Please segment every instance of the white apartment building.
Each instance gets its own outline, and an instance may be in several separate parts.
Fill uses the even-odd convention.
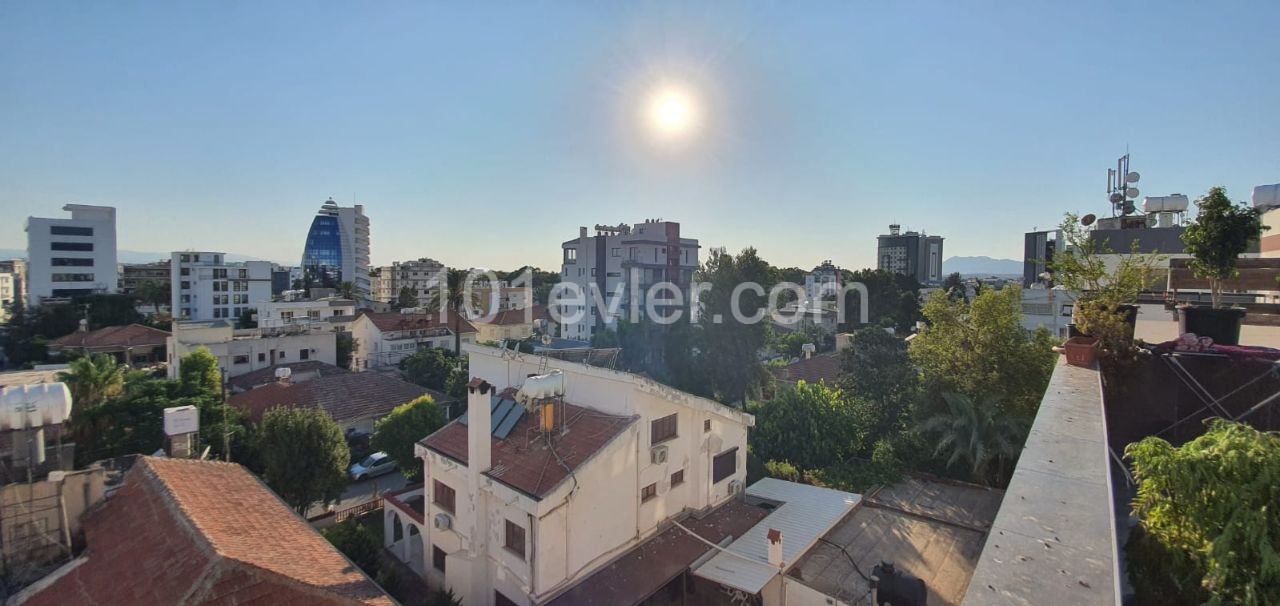
[[[116,211],[114,207],[68,204],[62,208],[71,214],[70,218],[48,218],[28,217],[25,228],[28,239],[28,260],[26,288],[29,306],[38,306],[45,298],[61,299],[98,293],[112,293],[116,291],[118,282],[116,227]]]
[[[277,328],[294,325],[314,325],[343,330],[354,320],[357,307],[355,300],[333,297],[310,300],[284,301],[263,300],[257,303],[257,323],[259,328]]]
[[[452,314],[446,313],[443,321],[440,313],[408,313],[410,309],[403,312],[363,312],[350,325],[353,346],[351,370],[356,371],[393,367],[419,350],[431,347],[443,348],[453,351],[455,344],[453,326],[457,325],[462,344],[475,343],[477,330],[469,321],[460,317],[455,319]]]
[[[471,375],[467,414],[419,442],[415,449],[424,466],[424,487],[388,499],[385,542],[433,586],[450,588],[465,604],[615,603],[597,595],[591,600],[567,592],[647,540],[671,529],[675,519],[692,525],[690,513],[715,511],[748,528],[765,512],[733,501],[742,492],[746,474],[747,434],[755,419],[746,412],[664,386],[639,375],[530,355],[512,356],[494,348],[468,345]],[[416,520],[402,501],[422,497],[425,503]],[[551,372],[552,379],[539,379],[543,388],[517,391],[534,383],[525,377]],[[668,580],[650,579],[660,585]]]
[[[412,293],[419,306],[426,305],[436,290],[443,282],[447,268],[440,262],[426,257],[404,262],[393,262],[392,265],[378,267],[372,273],[372,300],[384,303],[393,303],[397,301],[402,289],[407,287]]]
[[[371,294],[371,283],[369,274],[370,254],[370,221],[363,211],[363,205],[358,204],[351,207],[340,207],[331,197],[322,206],[313,220],[306,239],[302,261],[304,280],[311,279],[308,287],[339,288],[343,282],[351,282],[358,296],[367,297]]]
[[[201,251],[175,251],[171,257],[171,308],[175,318],[196,321],[224,319],[237,321],[245,311],[255,309],[258,302],[272,299],[272,263],[265,261],[252,261],[232,263],[225,262],[225,253]]]
[[[807,301],[820,301],[828,297],[838,297],[841,286],[841,273],[840,268],[834,265],[831,260],[825,260],[805,276],[804,288]]]
[[[1066,337],[1068,332],[1067,326],[1072,322],[1073,309],[1077,294],[1063,287],[1044,288],[1042,284],[1021,290],[1022,325],[1028,331],[1043,327],[1056,336]],[[1008,285],[1005,288],[1013,288],[1016,286]]]
[[[678,303],[688,311],[692,276],[699,264],[699,245],[696,239],[682,237],[679,223],[660,220],[649,220],[635,225],[595,226],[596,236],[588,235],[588,228],[580,227],[579,238],[562,243],[561,281],[576,284],[583,294],[583,301],[575,302],[562,290],[553,293],[552,309],[561,321],[561,337],[586,341],[598,330],[605,328],[613,330],[618,319],[628,317],[629,306],[636,305],[640,317],[646,315],[646,294],[650,286],[665,282],[673,284],[681,291],[680,299],[668,291],[656,292],[655,304],[664,307]],[[603,315],[598,311],[597,298],[602,302],[599,307],[606,310]],[[611,310],[616,299],[616,312]]]
[[[331,365],[336,365],[336,336],[334,332],[308,326],[295,326],[273,329],[235,329],[229,320],[190,321],[173,322],[173,330],[166,343],[168,355],[168,375],[170,379],[177,379],[182,357],[201,347],[207,348],[218,360],[218,364],[228,378],[280,364],[316,360]]]
[[[17,293],[17,285],[19,281],[14,273],[6,272],[0,272],[0,323],[7,321],[9,317],[9,308],[19,295]]]

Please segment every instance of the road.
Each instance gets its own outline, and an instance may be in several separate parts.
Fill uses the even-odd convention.
[[[399,470],[368,480],[350,483],[343,493],[338,503],[333,505],[334,510],[341,510],[371,500],[374,488],[380,493],[401,489],[408,482]],[[308,518],[317,516],[325,512],[325,508],[320,506],[313,506],[308,512]]]

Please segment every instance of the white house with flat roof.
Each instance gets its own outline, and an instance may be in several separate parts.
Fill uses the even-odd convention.
[[[332,365],[336,364],[336,334],[318,327],[304,326],[293,326],[271,329],[237,329],[227,320],[175,321],[167,343],[169,379],[177,379],[182,357],[202,347],[207,348],[218,361],[218,365],[229,378],[280,364],[316,360]]]
[[[225,253],[204,251],[176,251],[171,254],[171,308],[175,318],[196,321],[223,319],[236,321],[247,311],[254,310],[259,301],[272,299],[272,264],[267,261],[227,262]]]
[[[63,299],[92,294],[116,292],[118,282],[116,227],[116,211],[115,207],[67,204],[62,209],[70,213],[70,218],[47,218],[29,217],[26,222],[28,260],[26,289],[28,305],[37,306],[46,299]]]

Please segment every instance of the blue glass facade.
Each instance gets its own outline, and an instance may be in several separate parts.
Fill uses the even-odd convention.
[[[308,233],[302,260],[302,266],[304,270],[304,280],[314,287],[337,288],[343,283],[342,268],[342,259],[343,255],[339,221],[336,216],[321,214],[315,217]]]

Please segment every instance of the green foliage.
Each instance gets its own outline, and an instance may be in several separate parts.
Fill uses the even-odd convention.
[[[753,452],[763,461],[787,461],[802,469],[821,468],[850,458],[860,451],[866,437],[864,424],[857,416],[858,411],[844,396],[840,390],[820,384],[809,384],[801,381],[793,388],[782,390],[774,399],[764,402],[754,402],[747,408],[756,418],[756,425],[750,435]]]
[[[150,454],[164,447],[163,418],[164,408],[186,404],[172,398],[166,381],[145,381],[131,385],[127,393],[90,407],[77,407],[73,412],[69,428],[71,439],[76,443],[76,460],[79,467],[99,460],[131,454]]]
[[[478,293],[467,288],[470,275],[468,271],[459,269],[447,269],[445,288],[438,288],[433,291],[429,300],[426,304],[427,309],[433,312],[438,312],[443,309],[447,311],[449,329],[454,333],[455,347],[454,351],[455,355],[461,355],[461,324],[466,308],[477,308],[480,302]]]
[[[257,314],[257,310],[253,308],[246,308],[241,314],[237,320],[237,328],[244,329],[257,328],[258,324],[255,315]]]
[[[105,354],[96,354],[86,358],[81,358],[72,362],[67,370],[57,373],[57,380],[65,383],[71,393],[74,410],[90,409],[122,394],[124,389],[126,368],[118,364],[113,356]]]
[[[371,443],[373,449],[385,452],[394,460],[405,477],[412,481],[422,475],[422,464],[415,458],[414,446],[417,442],[442,427],[446,421],[444,413],[431,396],[425,395],[413,401],[398,407],[377,422]]]
[[[713,250],[693,281],[711,283],[711,290],[701,292],[699,321],[705,346],[704,371],[716,396],[722,401],[730,403],[744,403],[749,394],[757,391],[767,375],[756,354],[767,341],[764,322],[740,322],[737,317],[752,318],[767,307],[767,295],[748,290],[742,292],[737,302],[740,316],[734,315],[732,293],[740,283],[757,283],[768,289],[770,266],[760,258],[754,248],[747,248],[736,256]]]
[[[339,293],[343,299],[354,299],[355,295],[354,284],[349,281],[343,281],[339,287]]]
[[[962,298],[966,298],[966,289],[961,274],[957,272],[953,272],[946,277],[942,284],[942,290],[953,300],[957,300]]]
[[[920,424],[919,431],[935,440],[934,454],[945,458],[948,468],[961,463],[967,468],[973,481],[991,485],[999,485],[1006,481],[1006,470],[1011,470],[1026,436],[1028,425],[1022,418],[1001,413],[998,405],[991,402],[976,402],[963,394],[948,392],[942,395],[948,409],[931,417]]]
[[[1081,225],[1077,214],[1067,213],[1059,228],[1068,250],[1054,256],[1049,265],[1054,282],[1080,294],[1080,301],[1097,301],[1112,307],[1135,302],[1139,294],[1151,284],[1160,255],[1140,253],[1140,243],[1136,241],[1128,254],[1118,255],[1108,245],[1107,241],[1098,241],[1092,232]],[[1119,260],[1108,262],[1117,256]]]
[[[444,349],[433,347],[429,347],[418,351],[401,361],[400,368],[404,371],[405,377],[408,381],[430,389],[443,390],[447,379],[450,373],[457,365],[458,357]]]
[[[1144,565],[1168,571],[1159,577],[1177,582],[1188,577],[1201,576],[1198,585],[1209,594],[1209,604],[1272,604],[1280,602],[1280,503],[1280,433],[1258,431],[1247,425],[1218,419],[1211,422],[1207,433],[1177,448],[1155,436],[1127,446],[1125,455],[1131,459],[1139,490],[1132,506],[1146,534],[1162,548],[1164,561],[1145,561]]]
[[[412,288],[406,286],[402,286],[395,302],[395,307],[402,309],[417,307],[418,303],[416,296]]]
[[[308,408],[277,408],[270,409],[263,417],[256,432],[255,445],[263,470],[263,477],[266,483],[301,515],[305,515],[308,508],[317,503],[327,503],[337,500],[348,482],[349,450],[340,427],[323,410]]]
[[[181,358],[178,371],[181,394],[189,396],[204,395],[212,395],[221,398],[221,374],[217,360],[207,348],[200,347]]]
[[[379,556],[382,549],[383,537],[375,533],[373,529],[353,517],[321,531],[322,536],[370,577],[378,577],[380,570],[380,561]]]
[[[945,391],[957,392],[981,401],[996,400],[1001,402],[1001,411],[1028,419],[1033,417],[1049,380],[1056,357],[1052,350],[1053,337],[1043,328],[1029,334],[1021,325],[1020,290],[1007,287],[999,291],[985,291],[971,303],[949,300],[941,291],[930,298],[923,310],[929,326],[914,338],[909,347],[910,358],[921,371],[927,395],[936,403]]]
[[[462,606],[461,600],[454,595],[452,589],[444,589],[436,588],[431,593],[425,606]]]
[[[853,272],[844,272],[842,279],[844,284],[861,283],[867,288],[868,321],[871,326],[892,326],[901,331],[909,331],[920,317],[919,293],[920,285],[911,277],[882,270],[865,269]],[[850,292],[842,301],[845,313],[840,329],[844,331],[852,331],[864,326],[860,324],[861,302],[856,292]]]
[[[354,340],[352,334],[348,332],[338,332],[335,336],[336,357],[335,361],[337,366],[341,368],[349,368],[351,363],[352,356],[354,349]]]
[[[145,280],[136,289],[135,296],[140,303],[153,305],[155,315],[160,313],[160,306],[170,304],[171,290],[168,285],[158,281],[152,280]]]
[[[469,363],[466,358],[462,358],[459,362],[456,367],[451,370],[445,382],[444,389],[445,394],[451,398],[459,400],[465,400],[467,394],[466,385],[469,380]],[[465,406],[455,406],[454,408],[461,410]],[[460,415],[461,411],[456,414]]]
[[[1196,201],[1198,212],[1195,222],[1186,228],[1182,236],[1188,254],[1194,256],[1188,265],[1198,277],[1210,280],[1213,307],[1221,307],[1222,281],[1237,276],[1238,257],[1249,249],[1250,244],[1269,228],[1261,222],[1261,210],[1232,202],[1227,195],[1224,187],[1212,187],[1205,196]]]
[[[142,315],[137,312],[134,298],[128,295],[116,294],[95,294],[74,298],[71,302],[70,307],[85,311],[91,329],[95,329],[110,326],[121,326],[136,323],[143,321]]]
[[[869,424],[868,433],[876,439],[888,436],[902,430],[902,418],[919,395],[919,375],[908,354],[906,342],[893,336],[878,328],[865,328],[854,333],[849,348],[845,349],[841,358],[841,387],[867,409],[862,416]]]
[[[804,476],[803,471],[788,461],[771,461],[765,462],[765,471],[768,477],[780,479],[793,482],[804,482]]]

